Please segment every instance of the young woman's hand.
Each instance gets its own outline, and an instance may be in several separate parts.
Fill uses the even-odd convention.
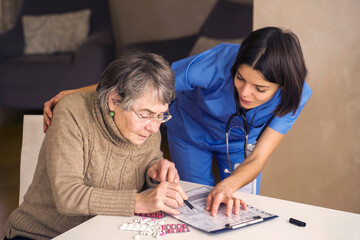
[[[64,96],[69,94],[73,92],[73,90],[64,90],[66,91],[62,91],[48,101],[44,103],[43,114],[43,130],[45,134],[47,130],[51,123],[51,118],[52,120],[53,115],[52,111],[54,107]]]
[[[226,204],[226,214],[227,216],[231,216],[234,208],[234,214],[239,214],[240,208],[241,206],[244,210],[248,209],[244,201],[233,196],[234,191],[229,185],[224,182],[220,182],[215,186],[209,194],[207,198],[206,209],[207,211],[211,211],[211,216],[215,216],[217,215],[220,204],[222,203]]]
[[[92,92],[96,91],[97,85],[98,84],[94,84],[92,85],[91,85],[80,88],[68,90],[65,90],[60,92],[54,97],[48,101],[44,103],[43,114],[43,127],[44,133],[46,132],[51,123],[51,118],[52,120],[53,115],[52,111],[54,107],[63,97],[67,95],[75,92],[88,91]]]
[[[183,200],[185,200],[188,198],[186,194],[182,188],[178,183],[168,182],[161,182],[156,188],[140,193],[136,194],[135,205],[135,213],[150,213],[159,211],[163,211],[170,214],[179,214],[180,212],[176,208],[184,206]]]
[[[166,159],[162,159],[162,160],[156,162],[150,166],[147,172],[147,175],[154,180],[160,182],[166,182],[164,181],[179,183],[180,180],[177,169],[175,168],[175,164]]]

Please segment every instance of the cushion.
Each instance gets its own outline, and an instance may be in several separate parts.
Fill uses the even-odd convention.
[[[81,11],[58,14],[43,15],[33,16],[25,15],[22,17],[25,45],[25,54],[36,54],[74,51],[77,47],[85,41],[89,33],[89,23],[91,10],[86,9]]]
[[[242,38],[238,39],[219,39],[209,38],[204,36],[200,36],[192,49],[189,55],[190,56],[203,52],[211,48],[216,46],[221,43],[235,43],[240,44],[243,40]]]

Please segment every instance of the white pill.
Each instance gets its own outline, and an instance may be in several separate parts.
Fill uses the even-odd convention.
[[[127,223],[125,223],[121,225],[120,228],[121,230],[125,230],[127,227]]]

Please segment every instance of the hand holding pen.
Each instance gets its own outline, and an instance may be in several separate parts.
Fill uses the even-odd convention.
[[[178,208],[185,205],[183,199],[187,199],[187,195],[182,188],[178,183],[168,182],[160,182],[155,188],[136,194],[135,202],[135,206],[134,213],[150,213],[160,211],[162,211],[173,215],[181,213]]]
[[[184,199],[187,199],[187,196],[183,189],[179,184],[179,177],[176,169],[174,164],[166,159],[163,159],[150,165],[147,174],[152,180],[157,182],[157,185],[154,189],[136,194],[135,201],[135,206],[134,213],[148,213],[152,212],[163,211],[170,214],[180,214],[178,207],[184,206]]]
[[[174,163],[171,162],[167,160],[163,159],[150,166],[147,172],[148,176],[155,182],[158,184],[162,182],[168,182],[179,183],[180,178],[176,169]],[[186,193],[185,195],[184,202],[192,211],[197,212],[195,208],[191,205],[187,199]],[[181,189],[182,193],[183,192],[183,188],[179,185]]]

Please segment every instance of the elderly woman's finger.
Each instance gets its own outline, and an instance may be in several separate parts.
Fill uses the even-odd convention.
[[[172,215],[176,215],[180,213],[180,211],[176,209],[170,207],[165,204],[164,204],[162,208],[161,207],[161,211],[168,213]]]
[[[183,200],[181,196],[179,194],[168,192],[166,197],[164,201],[165,204],[170,207],[175,208],[181,207],[184,206]]]
[[[178,181],[179,176],[174,164],[173,163],[169,164],[169,166],[167,172],[167,180],[170,182],[176,182],[177,179]]]
[[[177,170],[176,171],[176,175],[174,181],[175,183],[179,183],[180,182],[180,178]]]
[[[158,178],[160,182],[164,182],[167,181],[167,176],[168,168],[166,162],[163,160],[161,160],[159,164],[158,173]]]
[[[149,168],[147,172],[147,175],[154,180],[158,180],[157,177],[157,170],[152,166],[150,167]]]

